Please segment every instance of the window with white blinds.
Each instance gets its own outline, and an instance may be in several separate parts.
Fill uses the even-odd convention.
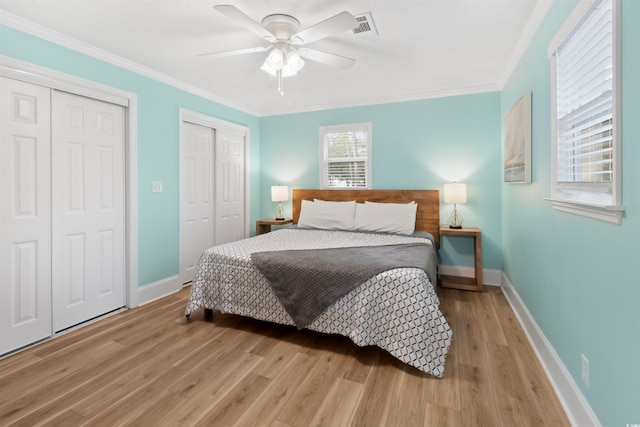
[[[553,160],[552,200],[588,205],[606,215],[609,210],[614,220],[618,216],[620,200],[619,181],[620,173],[618,119],[618,58],[616,47],[617,38],[616,31],[617,22],[614,7],[617,0],[582,0],[549,47],[552,69],[552,98]],[[585,208],[580,206],[580,211],[584,212]]]
[[[355,124],[320,127],[321,160],[321,188],[371,188],[371,166],[370,162],[371,150],[371,123],[361,123]]]

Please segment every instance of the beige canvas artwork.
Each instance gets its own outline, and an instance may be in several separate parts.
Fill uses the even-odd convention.
[[[504,119],[504,182],[511,183],[531,183],[531,93],[527,92],[521,97],[507,114]]]

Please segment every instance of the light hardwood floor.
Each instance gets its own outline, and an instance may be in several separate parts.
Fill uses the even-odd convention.
[[[189,289],[139,308],[123,312],[4,359],[0,361],[0,425],[33,426],[37,425],[226,426],[343,426],[561,426],[570,425],[516,318],[498,287],[487,287],[482,294],[439,288],[442,309],[454,332],[454,341],[447,360],[445,377],[439,380],[396,361],[384,351],[373,347],[360,348],[344,337],[321,334],[218,313],[208,322],[199,311],[188,322],[182,317]]]

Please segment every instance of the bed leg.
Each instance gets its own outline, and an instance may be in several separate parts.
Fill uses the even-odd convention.
[[[206,320],[210,320],[213,319],[213,310],[211,309],[205,308],[204,311],[204,317]]]

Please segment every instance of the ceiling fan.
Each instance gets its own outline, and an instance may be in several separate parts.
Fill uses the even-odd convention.
[[[283,96],[283,77],[295,75],[304,65],[304,58],[343,69],[348,69],[355,63],[355,59],[304,47],[307,44],[357,27],[358,23],[355,17],[347,11],[342,12],[303,30],[299,31],[300,23],[295,17],[285,14],[272,14],[265,17],[260,24],[232,5],[217,5],[213,8],[228,17],[263,39],[269,42],[268,46],[255,47],[226,51],[205,53],[197,56],[206,56],[218,58],[237,55],[271,51],[260,69],[278,78],[278,90]]]

